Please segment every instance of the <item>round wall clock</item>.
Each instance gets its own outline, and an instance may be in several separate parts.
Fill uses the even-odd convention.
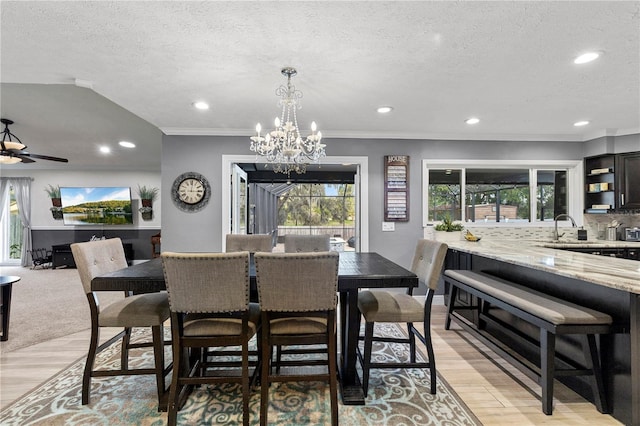
[[[174,181],[171,192],[174,203],[179,209],[188,212],[195,212],[201,210],[209,201],[211,193],[211,188],[206,178],[199,173],[191,172],[180,174]]]

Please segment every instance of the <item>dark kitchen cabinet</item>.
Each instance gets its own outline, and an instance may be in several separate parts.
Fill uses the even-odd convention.
[[[615,176],[616,168],[614,154],[586,158],[584,163],[585,173],[585,213],[612,210],[617,209],[616,198],[616,187]]]
[[[616,155],[616,169],[618,201],[620,209],[640,209],[640,152],[630,152]]]
[[[584,162],[585,180],[585,213],[591,213],[629,209],[640,209],[640,155],[640,151],[617,154],[608,154],[585,158]]]
[[[471,270],[472,256],[470,253],[463,252],[453,249],[449,249],[445,261],[445,269],[467,270]],[[463,290],[458,290],[455,302],[455,306],[463,306],[472,307],[478,303],[476,298]],[[462,312],[462,315],[477,324],[477,310],[473,309]],[[448,307],[449,294],[450,290],[448,285],[445,284],[445,303]]]

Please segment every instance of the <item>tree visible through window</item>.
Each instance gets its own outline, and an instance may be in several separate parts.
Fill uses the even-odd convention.
[[[280,197],[278,203],[278,210],[279,226],[354,226],[355,209],[354,185],[350,184],[297,184],[290,191]]]
[[[18,260],[21,258],[22,240],[23,236],[22,227],[22,223],[20,219],[18,207],[15,197],[14,189],[10,185],[8,201],[9,204],[5,210],[6,213],[2,219],[1,228],[2,226],[2,247],[0,251],[0,261],[5,262],[13,260]]]
[[[560,213],[568,213],[568,193],[567,170],[549,170],[497,168],[487,168],[449,169],[428,169],[427,221],[440,221],[446,217],[467,222],[526,222],[551,220]],[[536,184],[534,189],[535,199],[531,200],[533,182],[530,176],[535,176]],[[535,216],[532,220],[532,202],[535,207]]]

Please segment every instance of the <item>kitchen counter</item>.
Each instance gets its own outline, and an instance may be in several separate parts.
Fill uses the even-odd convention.
[[[449,247],[447,268],[481,271],[512,281],[558,298],[609,314],[613,319],[614,332],[600,337],[602,367],[608,403],[614,417],[623,423],[629,425],[640,426],[640,261],[571,251],[569,249],[640,249],[640,243],[619,241],[563,241],[559,242],[519,239],[498,239],[484,238],[477,242],[458,240],[445,241]],[[589,380],[584,377],[561,377],[560,381],[593,403]],[[564,356],[570,359],[582,359],[580,342],[571,336],[562,336],[558,341]],[[501,312],[502,320],[512,328],[527,333],[528,329],[505,312]],[[520,353],[526,353],[529,345],[507,337],[506,344]],[[501,339],[505,339],[505,331],[498,327],[490,330],[486,324],[486,330]],[[470,320],[480,327],[475,310],[471,309],[467,312]],[[466,304],[474,307],[473,297],[465,297]]]
[[[520,240],[483,240],[476,242],[470,242],[465,240],[453,241],[446,241],[449,248],[516,265],[528,267],[571,278],[577,279],[636,294],[640,294],[640,261],[630,260],[568,251],[563,249],[584,247],[589,248],[640,248],[640,242],[609,241],[563,242],[554,243],[538,241]]]

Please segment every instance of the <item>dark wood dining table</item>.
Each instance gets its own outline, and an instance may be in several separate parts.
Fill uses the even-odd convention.
[[[358,290],[365,288],[381,288],[418,287],[418,278],[414,273],[377,253],[340,252],[338,285],[339,299],[340,335],[341,350],[339,359],[340,381],[342,400],[344,405],[364,405],[365,397],[356,368],[358,338],[360,326],[360,315],[357,305]],[[166,289],[160,257],[122,269],[96,277],[92,281],[92,291],[131,291],[135,293],[145,293],[161,291]],[[252,262],[250,270],[252,293],[255,294],[255,270]]]

